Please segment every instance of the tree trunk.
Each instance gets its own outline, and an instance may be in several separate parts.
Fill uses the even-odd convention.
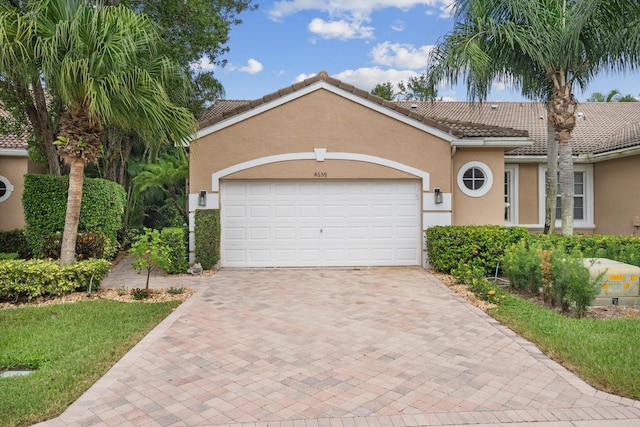
[[[557,196],[558,174],[558,136],[550,121],[547,119],[547,168],[546,181],[545,214],[544,234],[553,234],[555,230]],[[552,114],[548,110],[547,114]]]
[[[549,108],[549,122],[558,135],[559,177],[561,201],[562,235],[569,236],[573,234],[574,187],[573,160],[572,155],[571,134],[576,124],[576,111],[577,103],[572,93],[572,84],[565,71],[561,70],[553,74],[554,87]]]
[[[60,260],[60,265],[69,265],[74,263],[75,259],[75,250],[77,237],[82,198],[82,193],[84,177],[84,171],[85,161],[81,158],[71,159],[70,167],[68,195],[65,220],[65,225],[63,235]]]
[[[105,144],[103,146],[105,154],[103,158],[104,165],[102,178],[116,182],[123,186],[126,186],[127,170],[128,161],[132,148],[134,136],[132,133],[123,133],[119,131],[111,131],[106,132]]]
[[[574,171],[572,153],[572,147],[570,139],[570,134],[564,131],[565,135],[560,134],[560,141],[558,145],[559,159],[559,177],[561,198],[562,235],[569,236],[573,235],[574,190]]]

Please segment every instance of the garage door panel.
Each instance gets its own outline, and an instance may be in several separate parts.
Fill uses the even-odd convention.
[[[420,265],[422,248],[420,185],[418,181],[228,181],[223,181],[221,191],[222,228],[221,261],[223,266],[254,267],[277,266],[335,266]]]

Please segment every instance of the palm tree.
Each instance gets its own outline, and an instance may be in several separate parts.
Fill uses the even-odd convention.
[[[462,77],[466,78],[469,98],[481,101],[486,100],[495,79],[510,80],[526,96],[547,102],[548,120],[558,139],[559,176],[561,192],[562,232],[566,235],[573,234],[573,162],[571,144],[571,134],[575,126],[577,101],[574,96],[574,85],[584,89],[589,81],[601,71],[619,71],[638,67],[640,52],[640,2],[626,0],[608,1],[602,0],[458,0],[455,27],[433,50],[428,71],[431,84],[436,85],[443,79],[454,85]]]
[[[606,96],[599,92],[594,92],[591,97],[586,100],[589,102],[637,102],[637,100],[634,96],[630,94],[624,95],[617,89],[612,89]]]
[[[173,105],[166,94],[164,84],[177,73],[177,68],[169,59],[155,55],[161,40],[156,25],[145,16],[122,6],[114,7],[97,4],[93,6],[83,0],[46,0],[41,2],[33,2],[33,9],[24,14],[5,10],[3,23],[14,25],[7,32],[13,34],[15,44],[25,47],[22,58],[16,58],[17,63],[31,62],[37,65],[48,90],[62,102],[64,110],[59,119],[58,152],[70,168],[68,196],[60,263],[64,265],[74,263],[85,164],[96,161],[101,151],[105,125],[115,125],[125,130],[134,129],[148,144],[157,145],[189,138],[195,127],[194,117],[188,110]]]
[[[134,192],[135,199],[144,191],[150,189],[160,189],[169,195],[175,208],[181,215],[185,223],[189,222],[188,216],[184,206],[179,202],[177,194],[176,184],[186,179],[189,172],[189,168],[187,156],[183,150],[177,149],[170,154],[166,153],[161,154],[157,161],[144,164],[141,171],[133,178]]]

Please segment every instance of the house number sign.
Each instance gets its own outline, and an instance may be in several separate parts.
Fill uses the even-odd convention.
[[[327,178],[327,172],[315,172],[314,175],[315,178]]]

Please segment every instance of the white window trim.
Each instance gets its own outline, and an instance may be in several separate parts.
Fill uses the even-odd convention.
[[[0,181],[4,183],[6,187],[6,192],[4,195],[0,196],[0,203],[3,202],[9,198],[14,190],[14,187],[9,180],[5,177],[0,175]]]
[[[505,172],[511,172],[511,180],[510,184],[511,188],[511,221],[505,221],[505,225],[517,225],[519,222],[519,209],[518,211],[519,203],[519,166],[514,164],[506,164],[505,167]]]
[[[491,190],[493,183],[493,175],[491,169],[484,163],[477,161],[472,161],[464,164],[459,170],[457,176],[457,184],[459,189],[468,196],[473,197],[481,197],[487,194]],[[481,188],[474,190],[467,188],[463,181],[464,172],[472,168],[479,168],[485,175],[485,183]]]
[[[584,172],[584,212],[585,218],[582,220],[574,220],[574,228],[591,229],[595,229],[594,216],[594,197],[593,168],[593,164],[574,164],[574,172]],[[545,216],[545,206],[546,184],[545,180],[547,167],[544,165],[539,165],[539,188],[538,192],[539,196],[539,218],[540,224],[544,224]],[[556,218],[556,228],[561,227],[561,218]]]

